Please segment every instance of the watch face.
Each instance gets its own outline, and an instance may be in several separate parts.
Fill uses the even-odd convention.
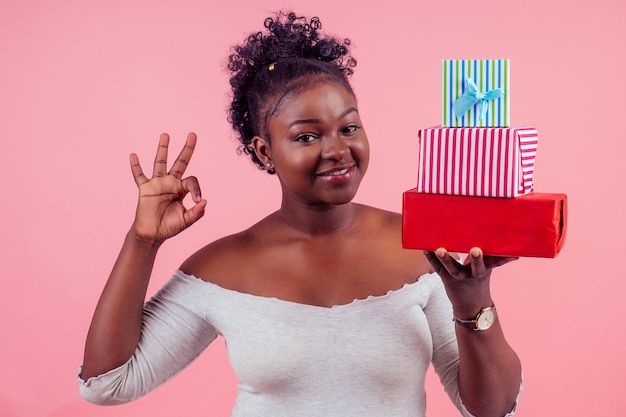
[[[487,308],[481,313],[477,319],[476,325],[479,330],[485,330],[491,327],[495,320],[495,310],[491,308]]]

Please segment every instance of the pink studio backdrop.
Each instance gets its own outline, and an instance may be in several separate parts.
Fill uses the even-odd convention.
[[[204,220],[164,246],[156,264],[152,293],[191,252],[208,242],[246,227],[278,207],[279,195],[276,179],[259,173],[245,158],[236,155],[233,136],[225,118],[227,79],[221,67],[230,46],[261,25],[267,13],[283,6],[320,16],[327,30],[352,39],[358,64],[353,80],[373,152],[370,171],[356,200],[399,212],[402,193],[417,182],[417,129],[440,123],[440,61],[444,58],[510,58],[512,63],[512,124],[533,124],[541,135],[536,168],[536,192],[565,192],[569,198],[569,233],[565,247],[557,259],[523,259],[496,271],[493,288],[507,336],[523,360],[526,385],[517,416],[617,417],[626,415],[623,307],[626,287],[623,264],[625,227],[622,200],[625,144],[623,131],[626,64],[624,50],[626,3],[620,0],[573,1],[406,1],[364,2],[360,0],[303,2],[253,1],[163,1],[0,1],[0,97],[2,250],[0,415],[8,417],[131,416],[227,416],[234,402],[236,381],[229,366],[223,341],[219,338],[198,361],[163,387],[131,404],[109,408],[93,406],[80,400],[75,378],[82,356],[83,342],[95,303],[133,216],[136,194],[126,155],[137,151],[148,172],[160,132],[170,132],[176,153],[188,131],[196,131],[200,140],[189,173],[198,176],[209,204]],[[430,416],[455,416],[437,381],[428,382]]]

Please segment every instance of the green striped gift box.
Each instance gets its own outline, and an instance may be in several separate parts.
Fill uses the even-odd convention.
[[[449,127],[510,127],[510,59],[485,59],[469,60],[442,60],[442,126]],[[480,104],[475,105],[458,119],[455,114],[453,108],[454,101],[466,91],[466,78],[470,78],[475,82],[479,92],[483,93],[500,87],[505,93],[499,98],[488,101],[488,109],[484,119],[480,118]]]

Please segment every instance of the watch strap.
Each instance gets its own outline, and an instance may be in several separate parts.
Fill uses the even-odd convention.
[[[458,325],[462,327],[467,328],[471,330],[478,331],[480,330],[477,324],[480,317],[486,310],[493,310],[495,313],[495,305],[488,307],[482,307],[473,319],[466,320],[453,317],[453,321]]]
[[[464,320],[454,317],[454,322],[458,325],[462,327],[467,328],[472,330],[476,330],[478,329],[476,323],[477,323],[477,319]]]

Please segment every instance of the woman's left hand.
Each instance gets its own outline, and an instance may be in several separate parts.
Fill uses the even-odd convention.
[[[518,259],[517,257],[484,256],[480,248],[474,247],[469,252],[463,263],[458,262],[445,248],[440,248],[435,251],[424,251],[425,255],[434,269],[442,278],[449,298],[458,317],[472,317],[483,307],[491,306],[494,302],[491,298],[489,281],[493,268],[497,267]]]

